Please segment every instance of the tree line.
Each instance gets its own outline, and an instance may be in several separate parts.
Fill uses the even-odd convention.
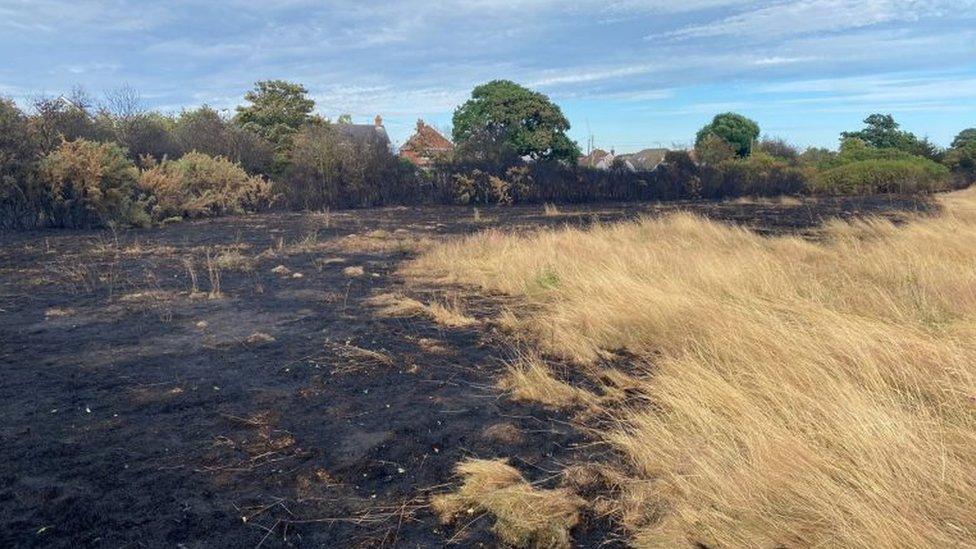
[[[762,138],[758,123],[736,113],[719,114],[696,134],[694,150],[669,152],[657,170],[635,172],[620,164],[603,171],[576,166],[581,149],[566,135],[571,126],[559,107],[546,96],[509,81],[493,81],[477,87],[454,114],[452,136],[457,148],[425,171],[397,158],[380,140],[351,140],[338,128],[351,120],[345,115],[333,122],[315,114],[315,104],[301,84],[273,80],[257,82],[232,114],[204,106],[170,115],[142,108],[137,92],[125,87],[98,101],[78,90],[64,97],[35,99],[25,112],[11,100],[0,98],[0,228],[83,227],[117,224],[144,225],[186,218],[249,212],[272,208],[304,210],[420,203],[490,204],[541,201],[654,200],[810,193],[846,194],[930,192],[967,184],[976,179],[976,129],[963,130],[946,150],[901,129],[889,114],[871,114],[861,130],[842,133],[839,150],[811,148],[801,152],[781,139]]]

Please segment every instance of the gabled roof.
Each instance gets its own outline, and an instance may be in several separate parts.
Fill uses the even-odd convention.
[[[422,120],[418,120],[415,133],[411,136],[401,148],[401,151],[405,149],[419,152],[430,151],[448,151],[454,148],[453,143],[446,138],[434,128],[428,125]]]
[[[399,152],[400,156],[421,167],[425,167],[430,165],[439,158],[451,152],[454,148],[453,143],[432,127],[428,125],[422,120],[418,120],[415,133],[404,143]]]

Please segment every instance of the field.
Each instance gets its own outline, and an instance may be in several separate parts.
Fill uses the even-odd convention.
[[[661,322],[657,331],[627,330],[630,320],[608,313],[597,320],[579,312],[593,303],[572,299],[572,278],[557,268],[571,263],[557,237],[544,249],[534,239],[580,228],[612,232],[608,224],[645,216],[652,232],[656,223],[704,223],[685,214],[657,219],[678,210],[751,229],[744,232],[706,223],[714,232],[683,244],[713,250],[723,241],[739,258],[727,267],[740,283],[755,273],[742,266],[766,240],[809,245],[846,230],[850,238],[886,238],[896,225],[827,225],[824,221],[876,215],[897,222],[938,209],[923,199],[826,199],[470,209],[457,207],[402,208],[227,218],[132,231],[7,233],[0,235],[0,409],[5,420],[0,430],[0,546],[420,546],[493,544],[507,533],[491,524],[504,513],[503,502],[485,504],[430,496],[456,493],[455,467],[469,458],[506,458],[530,483],[508,492],[543,505],[565,484],[567,465],[630,461],[631,470],[591,473],[665,483],[652,489],[695,496],[670,500],[677,510],[662,529],[616,500],[602,508],[581,503],[571,539],[584,546],[634,539],[663,544],[687,535],[689,522],[702,529],[700,542],[727,546],[770,542],[755,532],[775,523],[767,513],[727,518],[753,527],[735,527],[694,511],[733,503],[762,508],[745,497],[754,469],[723,463],[739,491],[701,473],[699,486],[660,463],[685,464],[701,446],[703,417],[686,417],[682,433],[667,430],[656,417],[634,416],[635,397],[675,409],[692,385],[679,375],[666,390],[636,384],[639,372],[617,369],[620,404],[607,400],[610,368],[597,380],[572,364],[607,364],[658,356],[654,368],[678,370],[694,365],[683,329],[709,329],[709,314],[735,328],[730,310],[707,310],[696,316],[672,303],[684,324]],[[486,245],[513,239],[509,264],[485,263]],[[932,365],[967,355],[939,355],[930,333],[913,332]],[[944,455],[942,475],[956,475],[964,489],[973,473],[954,469],[956,456]],[[672,438],[653,456],[630,450],[649,439]],[[672,292],[684,290],[673,272],[649,269]],[[804,523],[804,530],[771,541],[786,545],[817,531],[817,523]],[[925,323],[949,323],[942,302],[933,304]],[[547,261],[563,261],[541,277],[526,250]],[[551,287],[565,295],[572,309],[554,307],[544,294]],[[718,332],[702,332],[701,354],[717,350]],[[576,479],[575,491],[584,496],[608,483]],[[588,429],[609,423],[619,427],[609,442]],[[714,359],[726,366],[750,355],[741,350]],[[747,344],[759,319],[747,316],[741,334]],[[794,447],[769,463],[811,456]],[[733,447],[744,442],[718,430],[710,435]],[[920,400],[940,401],[936,389],[919,388]],[[723,501],[694,498],[719,487]],[[828,542],[848,543],[858,533],[842,532]],[[703,369],[717,381],[729,382],[726,371]],[[742,415],[757,405],[742,391]],[[805,514],[784,504],[782,512],[806,521]],[[444,525],[440,518],[459,511],[462,519]],[[957,428],[972,417],[954,409]],[[682,246],[671,242],[669,252],[680,260]],[[939,424],[943,410],[934,410],[929,424]],[[634,244],[619,233],[620,251]],[[961,389],[973,379],[957,371]],[[614,255],[614,248],[578,251]],[[789,418],[768,414],[779,428]],[[621,296],[607,292],[607,303],[618,304]],[[897,317],[898,302],[882,312]],[[746,287],[758,292],[770,278]],[[467,469],[468,481],[485,470]]]

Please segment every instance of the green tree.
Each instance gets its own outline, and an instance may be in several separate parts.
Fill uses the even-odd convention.
[[[743,157],[748,156],[751,152],[753,145],[760,135],[759,125],[755,121],[736,113],[729,112],[716,115],[711,122],[700,129],[696,136],[696,150],[711,134],[724,139],[738,156]]]
[[[921,156],[938,161],[942,159],[943,151],[925,138],[920,139],[911,132],[902,130],[891,114],[874,113],[864,119],[865,128],[858,131],[841,133],[841,139],[845,140],[853,138],[859,139],[869,146],[880,149],[896,149],[914,155]]]
[[[950,146],[953,149],[963,148],[968,144],[976,142],[976,128],[969,128],[964,130],[963,130],[955,137]]]
[[[301,85],[281,80],[258,81],[253,89],[245,94],[245,99],[249,104],[237,107],[236,121],[242,127],[258,134],[275,144],[279,149],[287,148],[291,135],[305,124],[316,119],[312,114],[315,104],[313,100],[307,97],[308,90]]]
[[[960,176],[963,184],[968,184],[976,181],[976,128],[971,128],[962,131],[954,139],[949,150],[945,156],[945,163],[952,171]]]
[[[456,110],[453,117],[453,136],[456,143],[461,144],[484,135],[503,135],[505,141],[516,154],[539,160],[561,160],[574,163],[580,154],[579,147],[565,134],[571,126],[558,106],[551,102],[547,96],[506,80],[497,80],[476,87],[473,91],[471,98]]]

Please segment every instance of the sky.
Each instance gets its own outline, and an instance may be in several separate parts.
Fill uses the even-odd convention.
[[[859,128],[864,117],[873,112],[893,113],[904,128],[946,146],[960,129],[976,126],[976,0],[574,0],[402,0],[398,2],[366,0],[0,0],[0,93],[26,106],[34,97],[64,93],[79,85],[96,99],[124,85],[138,90],[144,107],[172,112],[205,103],[230,113],[257,79],[284,79],[304,84],[326,118],[349,112],[357,122],[367,123],[380,113],[394,141],[403,143],[420,117],[439,128],[449,129],[453,110],[468,97],[473,86],[495,79],[508,79],[545,93],[561,106],[572,126],[570,133],[585,151],[591,136],[595,146],[625,153],[649,147],[688,146],[697,130],[715,114],[732,110],[756,119],[765,134],[784,138],[799,146],[836,147],[839,132]]]

